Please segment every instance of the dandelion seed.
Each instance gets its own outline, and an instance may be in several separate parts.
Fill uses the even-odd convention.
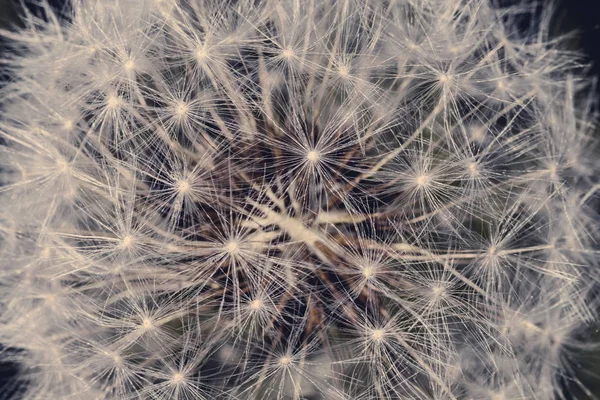
[[[233,255],[237,254],[240,248],[238,242],[234,240],[230,240],[232,241],[227,242],[224,247],[226,252],[232,255]]]
[[[120,248],[126,249],[130,248],[134,245],[135,241],[134,237],[130,235],[125,235],[121,240]]]
[[[262,300],[258,299],[254,299],[250,304],[250,309],[254,311],[258,311],[259,310],[263,307],[263,303]]]
[[[439,81],[444,84],[450,82],[452,80],[452,76],[447,74],[440,74],[439,77]]]
[[[134,71],[136,66],[135,63],[135,61],[131,59],[129,59],[124,63],[124,67],[125,71],[130,72]]]
[[[195,53],[195,57],[198,63],[200,64],[204,64],[206,61],[209,55],[207,50],[205,47],[201,47],[197,49]]]
[[[320,158],[320,154],[315,150],[312,150],[307,153],[306,158],[310,163],[316,163],[318,162]]]
[[[443,287],[437,286],[432,289],[432,294],[434,301],[437,301],[446,297],[446,289]]]
[[[61,171],[63,173],[68,173],[71,171],[71,167],[70,163],[67,160],[60,158],[57,160],[57,164],[59,171]]]
[[[183,375],[179,373],[175,373],[173,376],[172,381],[175,384],[179,384],[183,382],[184,381],[184,377]]]
[[[469,163],[468,168],[469,172],[472,177],[475,177],[479,175],[479,167],[477,163],[473,162],[471,163]]]
[[[190,191],[191,187],[190,183],[186,180],[182,180],[178,182],[177,187],[178,192],[182,194],[188,193]]]
[[[152,321],[148,318],[144,318],[142,322],[142,327],[145,329],[151,329],[153,326]]]
[[[110,110],[115,110],[120,108],[123,102],[121,98],[117,96],[113,95],[109,95],[111,96],[108,96],[106,101],[107,107]]]
[[[294,51],[292,48],[288,47],[286,47],[286,48],[282,50],[281,55],[285,58],[289,60],[295,57],[296,56]]]
[[[286,367],[290,365],[292,360],[291,359],[289,356],[282,356],[279,360],[280,365],[284,367]]]
[[[416,177],[415,181],[418,186],[420,187],[424,187],[428,185],[431,179],[432,178],[428,175],[423,174]]]
[[[374,329],[371,334],[371,338],[376,342],[380,342],[383,340],[384,336],[384,331],[380,329]]]
[[[72,120],[68,119],[64,121],[63,124],[64,129],[69,130],[73,129],[74,125],[74,122]]]
[[[338,68],[338,74],[343,78],[347,78],[350,74],[349,68],[345,65],[344,64],[340,64]]]
[[[189,110],[189,106],[184,102],[178,102],[178,103],[175,107],[175,115],[179,117],[184,117],[188,115]]]

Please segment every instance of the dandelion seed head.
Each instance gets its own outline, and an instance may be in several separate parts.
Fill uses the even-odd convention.
[[[184,376],[180,373],[175,373],[172,378],[172,382],[177,385],[178,384],[182,383],[184,380]]]
[[[132,248],[135,242],[135,238],[131,235],[128,234],[128,235],[123,236],[120,243],[120,247],[124,249],[127,249]]]
[[[191,190],[191,186],[188,180],[181,180],[177,182],[177,189],[178,193],[182,194],[186,194],[187,193]]]
[[[136,67],[135,61],[133,59],[129,59],[123,64],[125,71],[130,72],[134,71]]]
[[[362,275],[367,281],[372,280],[377,277],[377,272],[378,274],[379,267],[376,263],[372,262],[366,262],[360,266],[360,272]]]
[[[69,130],[73,129],[74,125],[74,121],[70,119],[66,119],[65,121],[64,119],[63,125],[64,129]]]
[[[321,156],[318,151],[314,150],[307,151],[306,158],[309,162],[314,164],[315,163],[319,162]]]
[[[439,82],[445,84],[449,82],[453,79],[452,75],[445,73],[443,73],[439,75]]]
[[[145,318],[142,322],[142,326],[147,329],[151,328],[152,326],[152,322],[149,318]]]
[[[238,253],[240,249],[239,242],[235,240],[231,240],[227,242],[226,242],[224,246],[224,250],[231,255],[234,255]]]
[[[284,356],[283,356],[279,359],[279,363],[282,367],[286,367],[290,365],[292,361],[291,357],[287,355]]]
[[[260,299],[255,299],[250,302],[250,309],[253,311],[258,311],[262,309],[264,305],[262,300]]]
[[[109,95],[106,100],[107,108],[111,110],[115,110],[120,108],[123,104],[123,100],[119,97],[115,95]]]
[[[420,175],[416,176],[415,181],[418,187],[425,187],[429,185],[431,181],[431,176],[427,174],[418,174]]]
[[[58,158],[56,161],[57,165],[59,171],[65,174],[67,174],[71,172],[71,165],[66,159],[62,158]]]
[[[122,363],[122,359],[120,355],[116,353],[112,353],[114,354],[110,355],[113,361],[116,365],[120,365]]]
[[[432,295],[434,300],[437,300],[445,298],[447,293],[445,288],[441,286],[434,286],[432,289]]]
[[[468,164],[468,170],[471,176],[474,177],[478,176],[480,174],[479,170],[479,166],[478,163],[474,162],[472,162]]]
[[[374,342],[378,343],[382,341],[384,338],[385,332],[381,329],[374,329],[371,333],[371,338]]]
[[[197,48],[195,52],[195,57],[196,61],[200,64],[204,64],[206,61],[209,55],[208,50],[203,46],[198,48]]]
[[[283,49],[281,53],[282,57],[283,57],[289,60],[293,59],[296,55],[294,50],[290,47],[287,47]]]
[[[497,5],[495,1],[380,0],[322,1],[72,0],[69,8],[53,9],[38,1],[44,12],[23,21],[22,28],[0,32],[9,49],[4,60],[8,73],[0,104],[0,346],[19,367],[18,395],[26,400],[46,398],[117,399],[395,399],[530,398],[554,400],[580,381],[571,375],[576,350],[588,347],[580,333],[598,319],[599,198],[596,122],[597,101],[583,61],[549,35],[551,18],[536,7]],[[532,17],[531,29],[522,30],[522,16]]]
[[[343,78],[348,78],[350,75],[350,70],[345,64],[341,63],[338,67],[338,74]]]
[[[183,101],[179,101],[175,106],[175,115],[179,117],[184,117],[188,115],[189,111],[189,105]]]

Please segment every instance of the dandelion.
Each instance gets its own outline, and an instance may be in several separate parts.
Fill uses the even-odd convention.
[[[416,399],[563,399],[570,385],[582,386],[574,374],[573,354],[587,345],[581,333],[597,321],[599,165],[595,153],[596,104],[579,56],[563,49],[562,39],[548,37],[549,15],[520,4],[500,7],[494,1],[382,0],[72,0],[64,10],[53,10],[46,0],[38,0],[44,16],[28,15],[24,29],[0,32],[11,48],[3,60],[11,79],[0,91],[0,347],[21,369],[13,394],[28,399]],[[537,22],[526,32],[519,29],[525,16]]]

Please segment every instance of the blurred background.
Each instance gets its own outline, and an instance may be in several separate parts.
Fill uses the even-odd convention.
[[[591,65],[590,74],[600,78],[600,0],[555,0],[551,2],[556,10],[550,33],[554,36],[567,33],[575,33],[568,41],[568,46],[573,50],[579,50],[586,55],[586,59]],[[574,349],[573,354],[565,361],[571,365],[573,374],[588,390],[583,390],[580,384],[570,377],[564,377],[563,383],[567,389],[568,395],[565,400],[578,400],[589,399],[591,395],[600,400],[600,324],[581,332],[582,337],[592,338],[590,346],[582,349]],[[30,4],[32,0],[0,0],[0,29],[6,29],[21,26],[19,18],[22,3],[28,4],[35,12],[36,8]],[[10,391],[13,385],[15,376],[15,366],[8,361],[9,357],[0,345],[0,399],[11,400]],[[497,3],[510,4],[528,2],[542,9],[549,4],[550,0],[496,0]],[[0,60],[4,57],[7,51],[3,45],[3,39],[0,34]],[[66,0],[49,0],[52,5],[60,9]],[[0,83],[8,78],[4,72],[0,62]],[[528,29],[525,21],[522,29]]]

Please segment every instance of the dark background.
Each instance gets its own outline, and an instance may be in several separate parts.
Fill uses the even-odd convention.
[[[587,56],[586,61],[591,64],[590,74],[600,78],[600,0],[554,0],[556,11],[551,29],[552,35],[558,35],[574,31],[577,35],[569,39],[568,43],[571,50],[579,49]],[[592,336],[594,340],[591,348],[576,350],[567,361],[571,366],[575,375],[589,390],[593,394],[600,398],[600,323],[595,327],[591,328],[581,334],[588,337]],[[15,366],[8,362],[1,362],[9,358],[0,345],[0,399],[10,399],[10,388],[15,388]],[[4,29],[14,26],[19,26],[19,0],[0,0],[0,29]],[[563,382],[569,393],[567,400],[581,400],[589,398],[572,379],[566,378]],[[52,5],[61,8],[65,0],[49,0]],[[542,9],[549,0],[541,0],[537,2]],[[0,81],[6,78],[0,63]],[[527,0],[495,0],[499,2],[519,2]],[[0,59],[3,51],[2,40],[0,36]],[[32,0],[23,0],[28,4]]]

